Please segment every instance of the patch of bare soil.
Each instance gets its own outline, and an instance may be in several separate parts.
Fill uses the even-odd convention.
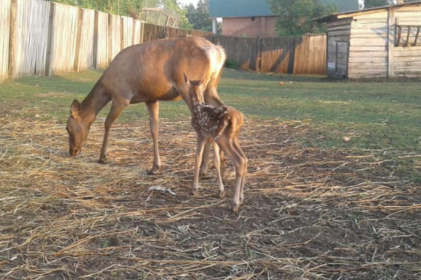
[[[234,179],[233,169],[229,163],[225,183],[228,191],[226,199],[219,198],[213,169],[202,182],[198,197],[190,195],[195,149],[195,136],[188,121],[162,120],[160,132],[161,158],[165,165],[159,175],[147,176],[145,170],[151,166],[152,146],[147,123],[113,126],[109,148],[111,163],[103,166],[97,163],[102,137],[102,123],[94,123],[89,141],[79,157],[72,159],[67,156],[68,143],[65,125],[53,120],[48,121],[14,116],[10,111],[7,118],[0,118],[0,278],[5,279],[421,279],[421,189],[404,178],[395,176],[391,167],[378,156],[382,151],[366,150],[323,150],[308,148],[299,139],[306,137],[309,127],[301,124],[276,121],[246,121],[240,140],[249,162],[244,204],[237,215],[229,209]],[[176,194],[148,189],[158,186],[172,190]]]

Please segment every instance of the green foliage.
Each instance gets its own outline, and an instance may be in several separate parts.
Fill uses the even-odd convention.
[[[274,14],[279,15],[276,26],[279,33],[282,36],[302,35],[308,33],[324,33],[326,30],[326,24],[319,24],[311,21],[311,19],[335,12],[339,9],[336,5],[325,5],[322,0],[267,0],[269,3]]]
[[[55,0],[53,1],[65,4],[80,6],[84,8],[97,10],[108,13],[115,14],[137,18],[141,11],[142,7],[157,7],[162,6],[176,13],[180,16],[180,28],[191,29],[191,24],[190,26],[186,16],[187,10],[182,8],[178,5],[177,0]]]
[[[187,15],[186,15],[189,22],[193,25],[194,29],[199,30],[208,31],[212,31],[212,19],[209,18],[209,0],[199,0],[199,1],[196,8],[194,5],[190,4],[186,7],[187,11]]]
[[[54,0],[54,2],[58,2],[60,3],[79,6],[84,8],[97,10],[108,13],[117,14],[128,16],[140,13],[144,1],[134,0],[105,0],[107,1],[101,0]]]
[[[225,61],[225,65],[223,65],[227,68],[235,69],[239,69],[240,68],[238,62],[235,61],[230,59],[228,59]]]
[[[365,8],[369,8],[388,5],[390,4],[390,1],[388,0],[365,0]]]

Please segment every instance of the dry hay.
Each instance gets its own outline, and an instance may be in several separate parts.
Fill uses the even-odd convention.
[[[202,181],[198,197],[189,195],[193,171],[195,136],[187,120],[182,121],[162,120],[160,132],[161,156],[165,167],[157,176],[146,176],[145,171],[150,166],[153,155],[147,122],[114,126],[109,147],[111,163],[107,165],[97,164],[102,136],[102,123],[98,122],[93,126],[88,144],[77,159],[67,158],[67,136],[63,124],[41,116],[30,118],[11,109],[6,118],[0,119],[0,278],[5,279],[391,279],[419,279],[421,275],[421,260],[420,189],[408,181],[395,177],[387,163],[377,157],[382,151],[331,151],[306,148],[300,141],[309,127],[304,123],[247,120],[240,142],[250,161],[245,194],[245,204],[236,215],[229,210],[234,175],[230,166],[225,180],[228,191],[226,200],[218,199],[215,175]],[[177,194],[147,190],[155,186],[169,188]]]

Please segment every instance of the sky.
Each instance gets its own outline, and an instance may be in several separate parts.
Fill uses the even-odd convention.
[[[198,0],[179,0],[176,2],[178,2],[183,6],[190,4],[194,4],[196,7]]]

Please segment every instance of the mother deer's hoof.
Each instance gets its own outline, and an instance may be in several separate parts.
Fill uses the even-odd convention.
[[[148,169],[147,171],[147,175],[154,175],[158,173],[160,169],[160,166],[153,166],[152,169]]]
[[[107,164],[107,157],[103,156],[105,157],[101,157],[98,161],[98,163],[103,164]]]

